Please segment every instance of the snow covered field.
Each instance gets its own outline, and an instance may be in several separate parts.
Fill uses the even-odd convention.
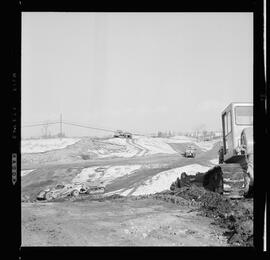
[[[93,147],[89,146],[88,152],[94,153],[100,158],[115,157],[119,157],[128,158],[136,156],[141,156],[157,154],[161,153],[166,154],[173,154],[178,153],[168,144],[175,143],[192,143],[198,146],[201,150],[206,151],[212,149],[217,140],[202,142],[198,142],[193,138],[188,137],[184,136],[177,136],[169,138],[157,138],[142,136],[134,136],[133,139],[114,138],[106,139],[102,143],[99,147]],[[37,153],[49,151],[51,150],[62,149],[79,141],[81,138],[62,138],[61,140],[56,138],[50,139],[40,139],[22,140],[21,145],[22,153]],[[110,149],[110,145],[114,145],[119,146],[114,149]]]
[[[218,158],[216,158],[211,160],[210,159],[210,163],[214,165],[217,165],[218,163]]]
[[[21,152],[24,153],[37,153],[44,152],[57,149],[61,149],[73,144],[80,140],[79,138],[62,138],[61,140],[59,139],[54,138],[50,139],[38,139],[22,140],[21,143]]]
[[[175,181],[177,177],[180,177],[182,172],[186,172],[189,175],[194,175],[198,172],[205,172],[210,168],[197,164],[193,164],[185,166],[176,168],[166,171],[160,172],[160,173],[145,181],[145,182],[129,195],[138,195],[151,194],[165,190],[169,189],[171,184]]]
[[[173,150],[169,144],[167,143],[165,138],[159,138],[143,137],[139,137],[141,138],[134,139],[135,144],[136,144],[142,147],[149,152],[146,153],[149,154],[156,154],[161,153],[172,154],[177,153],[174,149]]]
[[[212,149],[215,143],[219,142],[219,140],[214,140],[210,141],[206,141],[198,142],[194,142],[195,145],[199,146],[202,151],[208,151]]]
[[[128,142],[126,139],[118,138],[110,138],[112,139],[108,139],[103,142],[104,143],[103,148],[95,149],[97,150],[91,149],[89,149],[88,152],[92,152],[97,154],[99,158],[114,157],[119,157],[128,158],[136,156],[139,152],[140,150],[136,147]],[[106,149],[106,142],[107,144],[111,144],[118,145],[119,147],[119,149],[112,151],[108,149]]]
[[[106,185],[110,183],[117,178],[132,174],[142,167],[140,166],[142,165],[127,165],[123,166],[116,166],[96,167],[91,167],[83,169],[79,174],[75,176],[72,181],[73,183],[78,182],[85,182],[89,180],[93,182],[103,182],[103,185]]]
[[[35,170],[36,169],[32,169],[30,170],[21,170],[21,175],[22,177],[26,175]]]
[[[143,183],[136,187],[128,188],[124,188],[107,193],[105,194],[107,195],[118,194],[123,196],[134,195],[141,195],[154,194],[154,193],[163,191],[169,189],[171,184],[175,181],[177,177],[180,177],[182,172],[186,172],[189,175],[194,175],[198,172],[206,172],[210,167],[203,166],[199,164],[190,164],[192,165],[188,165],[181,167],[175,168],[167,171],[163,171],[159,173],[145,181]]]
[[[91,152],[96,153],[99,158],[114,157],[123,157],[128,158],[136,156],[141,156],[157,154],[161,153],[166,154],[173,154],[178,153],[168,144],[173,143],[192,143],[197,146],[203,151],[207,151],[212,149],[217,140],[202,142],[198,142],[193,138],[188,137],[184,136],[177,136],[170,138],[157,138],[142,136],[134,136],[133,139],[111,138],[103,141],[104,145],[103,147],[96,150],[90,149],[87,151]],[[111,144],[118,145],[119,149],[112,151],[106,149],[106,143]]]

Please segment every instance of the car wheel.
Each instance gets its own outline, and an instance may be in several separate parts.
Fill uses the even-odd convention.
[[[71,195],[75,197],[79,195],[79,191],[77,190],[73,190]]]
[[[48,201],[53,199],[51,192],[47,192],[45,195],[45,199],[48,200]]]

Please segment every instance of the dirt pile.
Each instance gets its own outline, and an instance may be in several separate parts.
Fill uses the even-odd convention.
[[[238,201],[234,201],[221,195],[217,193],[205,190],[203,187],[199,187],[194,184],[189,187],[184,187],[174,190],[171,194],[172,196],[179,197],[183,198],[188,201],[194,201],[193,205],[200,205],[200,213],[203,215],[214,219],[214,223],[229,230],[223,234],[228,237],[228,243],[234,246],[253,246],[253,200],[248,201],[244,199]]]
[[[200,205],[200,209],[201,214],[214,219],[214,223],[223,227],[229,231],[224,234],[228,237],[229,243],[235,246],[253,246],[253,200],[242,199],[238,201],[236,200],[232,200],[216,192],[210,190],[216,190],[208,186],[213,185],[218,188],[219,178],[211,178],[219,176],[208,174],[207,178],[199,173],[194,176],[189,176],[185,173],[182,173],[181,178],[176,180],[170,187],[171,192],[169,194],[176,197],[180,197],[188,201],[194,201]],[[206,182],[210,185],[207,185],[203,182]]]
[[[244,201],[231,201],[231,213],[220,217],[217,221],[219,225],[227,227],[229,231],[224,235],[227,235],[229,243],[236,246],[253,246],[253,223],[254,219],[253,212],[253,200],[242,202]],[[248,207],[244,204],[249,204]]]
[[[213,217],[213,218],[225,216],[232,213],[232,206],[229,198],[227,198],[217,193],[213,192],[207,191],[199,198],[200,204],[201,202],[201,208],[205,210],[205,214],[209,217]]]
[[[173,193],[169,191],[165,191],[167,192],[163,192],[149,195],[139,196],[136,198],[135,198],[136,200],[139,199],[149,198],[166,201],[169,202],[176,204],[180,206],[199,206],[199,204],[194,200],[187,200],[187,199],[180,196],[177,196]]]
[[[215,222],[213,223],[225,228],[229,230],[223,234],[228,237],[228,243],[234,246],[253,246],[253,200],[248,201],[244,199],[237,201],[231,200],[217,193],[206,191],[199,199],[201,206],[200,210],[202,214],[208,217],[214,218]]]
[[[185,187],[175,189],[173,192],[174,195],[177,196],[181,197],[187,200],[191,200],[200,201],[200,199],[206,192],[207,191],[203,188],[196,185],[193,185],[189,186],[183,186]]]
[[[232,200],[218,193],[207,190],[201,186],[197,186],[196,184],[191,184],[191,185],[164,191],[156,194],[138,196],[134,199],[152,198],[169,202],[182,206],[194,206],[199,210],[199,214],[210,218],[214,219],[213,224],[221,226],[227,230],[224,234],[228,239],[228,243],[234,246],[253,246],[253,200],[248,200],[244,199],[240,200]]]

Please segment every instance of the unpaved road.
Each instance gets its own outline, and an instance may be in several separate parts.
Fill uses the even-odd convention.
[[[72,201],[41,203],[22,203],[22,246],[195,246],[228,246],[226,239],[223,235],[224,230],[217,226],[211,224],[212,220],[206,217],[200,216],[188,206],[182,206],[149,198],[140,200],[136,200],[129,198],[121,198],[107,201]]]

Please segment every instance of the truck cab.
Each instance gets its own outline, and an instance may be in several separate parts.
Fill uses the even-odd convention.
[[[222,113],[222,129],[223,133],[222,148],[220,151],[220,163],[225,162],[230,163],[239,162],[248,149],[253,153],[253,103],[232,103],[226,107]],[[248,140],[246,140],[246,136],[248,136]],[[245,146],[245,149],[242,148]]]

